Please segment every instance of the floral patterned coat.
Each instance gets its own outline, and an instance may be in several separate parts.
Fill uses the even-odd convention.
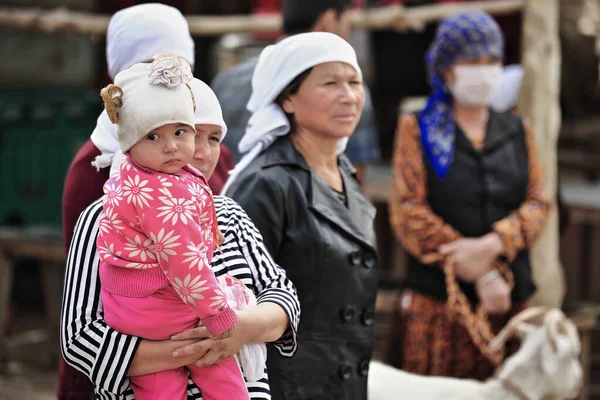
[[[235,313],[229,307],[225,296],[210,266],[218,230],[212,193],[204,177],[197,169],[188,165],[175,175],[161,173],[139,166],[128,156],[123,161],[119,173],[112,176],[104,185],[105,199],[99,226],[97,246],[101,261],[100,274],[102,288],[114,294],[129,297],[148,297],[171,284],[184,303],[191,307],[211,334],[218,334],[230,328],[236,321]]]

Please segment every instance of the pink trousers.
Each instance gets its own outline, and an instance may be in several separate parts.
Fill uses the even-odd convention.
[[[150,340],[168,340],[171,335],[197,326],[199,319],[189,307],[185,304],[170,285],[151,296],[143,298],[124,297],[102,290],[101,294],[104,310],[104,317],[107,324],[116,331]],[[187,400],[188,371],[194,383],[200,388],[204,400],[248,400],[249,396],[243,377],[233,356],[211,366],[199,368],[192,365],[185,367],[142,376],[130,377],[136,400]]]

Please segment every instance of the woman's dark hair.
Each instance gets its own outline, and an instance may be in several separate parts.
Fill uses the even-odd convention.
[[[282,7],[283,21],[283,33],[287,35],[310,32],[313,28],[319,19],[328,9],[333,9],[336,13],[339,19],[342,13],[351,7],[352,3],[350,0],[285,0]]]
[[[298,91],[303,82],[307,79],[313,68],[311,67],[300,74],[293,79],[281,92],[275,99],[275,103],[280,106],[283,111],[283,102],[292,95],[295,95]],[[290,123],[290,132],[295,132],[295,122],[293,114],[285,113]]]

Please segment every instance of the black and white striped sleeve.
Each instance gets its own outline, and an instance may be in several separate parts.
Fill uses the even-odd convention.
[[[89,377],[98,392],[107,392],[119,395],[129,384],[127,373],[141,339],[119,333],[107,326],[103,318],[103,312],[100,300],[99,259],[96,249],[99,217],[102,210],[101,198],[88,207],[79,217],[70,247],[65,274],[60,327],[61,351],[66,362]]]
[[[261,234],[243,209],[232,199],[224,197],[228,212],[236,215],[236,228],[240,250],[247,262],[253,276],[254,289],[256,294],[258,303],[269,302],[276,303],[284,309],[288,316],[290,328],[273,344],[283,356],[291,357],[295,354],[297,347],[296,335],[300,317],[300,305],[295,286],[288,278],[284,269],[277,265],[263,243]]]

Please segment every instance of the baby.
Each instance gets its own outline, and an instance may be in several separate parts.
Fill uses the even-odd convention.
[[[213,251],[223,239],[218,227],[212,194],[203,175],[188,163],[193,159],[195,139],[194,119],[195,99],[189,83],[192,79],[191,67],[184,59],[168,54],[156,55],[152,64],[136,64],[116,76],[114,85],[107,86],[101,93],[109,118],[116,124],[120,147],[125,156],[117,172],[104,185],[105,198],[97,244],[101,262],[100,267],[101,293],[106,323],[117,331],[151,340],[165,340],[173,334],[203,324],[214,338],[226,338],[237,320],[237,313],[229,306],[226,293],[220,285],[210,267]],[[206,400],[245,399],[249,398],[240,370],[234,358],[230,357],[213,366],[201,368],[190,366],[132,378],[132,384],[136,399],[186,399],[188,371]]]

